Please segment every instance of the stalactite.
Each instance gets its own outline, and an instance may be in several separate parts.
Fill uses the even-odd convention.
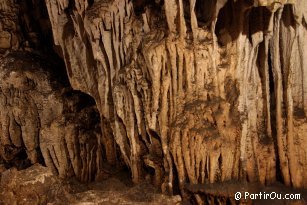
[[[137,0],[81,1],[45,0],[52,28],[54,43],[60,50],[72,89],[81,91],[94,99],[100,120],[92,126],[81,122],[88,112],[97,114],[95,108],[84,108],[76,122],[66,116],[41,124],[40,109],[32,109],[37,102],[27,101],[29,108],[19,120],[13,111],[1,111],[0,141],[2,145],[15,144],[10,148],[17,152],[20,147],[25,150],[31,163],[37,162],[40,154],[35,151],[40,148],[46,165],[63,177],[75,175],[82,181],[94,181],[107,163],[115,169],[124,164],[129,168],[133,182],[138,183],[148,177],[165,192],[173,194],[179,191],[183,197],[191,196],[199,203],[226,203],[230,196],[226,194],[216,196],[212,193],[186,188],[187,184],[195,185],[220,183],[232,180],[269,185],[277,181],[296,188],[306,188],[306,116],[307,108],[306,53],[306,28],[307,10],[303,0],[279,1],[209,0],[165,0],[147,1]],[[15,48],[18,42],[7,44],[7,29],[2,26],[0,30],[0,48]],[[6,106],[19,92],[5,89],[1,95],[1,105]],[[50,94],[51,99],[65,108],[62,101]],[[26,96],[18,98],[25,105]],[[21,39],[16,31],[12,37]],[[33,138],[24,138],[25,133]],[[28,117],[29,121],[19,121]],[[6,157],[3,150],[0,155]]]

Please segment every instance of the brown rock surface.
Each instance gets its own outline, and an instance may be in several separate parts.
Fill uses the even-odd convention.
[[[73,88],[82,90],[94,97],[103,120],[102,128],[109,127],[113,130],[110,134],[118,145],[126,163],[131,169],[133,181],[138,182],[143,175],[142,156],[153,155],[161,159],[162,166],[155,165],[156,173],[164,172],[164,184],[172,190],[173,181],[178,177],[180,188],[185,182],[202,183],[238,179],[268,183],[275,181],[279,168],[285,184],[297,187],[306,187],[306,170],[305,152],[306,124],[306,84],[304,80],[306,65],[303,51],[306,44],[305,5],[300,1],[256,1],[252,4],[241,1],[218,1],[216,5],[212,4],[212,9],[217,8],[209,22],[203,22],[194,10],[197,0],[186,4],[181,1],[165,1],[163,6],[156,4],[148,4],[141,15],[136,16],[133,11],[134,1],[95,1],[92,5],[76,3],[71,7],[67,1],[46,1],[54,35],[55,43],[62,47],[69,77]],[[113,156],[113,141],[106,141],[111,145],[105,149]],[[115,158],[107,157],[111,163]],[[285,3],[296,3],[291,6]],[[190,11],[185,11],[189,5]]]
[[[18,5],[15,4],[13,0],[10,0],[6,1],[2,1],[0,4],[0,48],[4,49],[11,48],[18,48],[20,43],[20,37],[21,39],[20,32],[20,27],[18,24],[18,18],[19,10]]]
[[[42,36],[51,28],[56,51],[64,60],[70,85],[60,85],[57,78],[48,77],[46,70],[35,64],[36,60],[32,61],[30,70],[15,65],[19,58],[9,54],[1,58],[0,74],[1,126],[0,138],[1,150],[0,155],[6,163],[21,160],[34,164],[41,159],[51,169],[62,177],[76,176],[80,181],[92,181],[121,166],[123,162],[128,167],[134,184],[149,178],[165,192],[186,194],[185,184],[200,184],[217,183],[232,180],[269,185],[277,181],[294,188],[307,188],[307,96],[307,41],[307,4],[302,0],[280,0],[276,1],[262,0],[154,0],[45,0],[51,26],[37,23],[37,27],[31,27],[44,13],[34,9],[42,2],[36,0],[28,2],[16,4],[12,1],[0,4],[3,17],[0,22],[0,48],[24,49],[28,44],[9,43],[13,37],[19,42],[29,41],[31,50],[44,47],[41,42],[30,36]],[[23,32],[19,32],[16,25],[27,25]],[[195,197],[200,204],[202,198],[195,192]],[[20,21],[15,19],[18,14],[24,14]],[[82,91],[73,93],[72,89]]]
[[[135,204],[142,205],[149,204],[154,205],[163,204],[176,205],[180,204],[181,200],[180,196],[175,196],[169,197],[161,194],[148,183],[143,183],[137,186],[133,187],[128,186],[116,177],[110,178],[102,183],[91,183],[86,185],[73,181],[63,181],[55,175],[47,168],[37,164],[35,164],[29,168],[19,171],[14,168],[8,170],[2,173],[0,184],[0,204],[10,205],[17,204],[24,205],[29,204],[48,204],[59,205],[64,204],[79,205],[84,204],[91,205],[102,204],[100,205],[121,204],[131,205]]]
[[[56,72],[56,64],[49,63],[48,60],[31,53],[13,52],[0,59],[0,115],[1,119],[0,124],[0,155],[6,164],[12,164],[20,168],[26,167],[37,162],[44,163],[53,171],[63,177],[75,175],[82,181],[89,181],[94,180],[101,170],[100,162],[103,158],[98,154],[102,151],[99,142],[100,133],[99,120],[99,115],[96,109],[94,100],[90,97],[84,94],[71,90],[67,83],[65,76],[61,76],[59,70]]]
[[[31,50],[36,49],[40,47],[44,47],[50,44],[49,39],[52,38],[50,31],[50,27],[51,27],[46,8],[43,1],[37,0],[30,1],[28,0],[21,1],[11,0],[5,0],[0,2],[0,49],[10,49],[17,50],[21,49],[26,50]]]

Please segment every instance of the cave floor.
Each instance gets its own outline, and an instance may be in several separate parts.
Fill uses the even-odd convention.
[[[124,170],[110,175],[107,179],[103,179],[99,181],[90,183],[81,183],[74,179],[67,180],[63,180],[52,174],[46,167],[36,164],[26,169],[18,171],[15,167],[7,170],[2,167],[0,171],[2,170],[0,185],[0,204],[54,204],[52,205],[61,204],[103,204],[107,205],[114,204],[181,204],[181,196],[175,196],[171,197],[169,196],[163,195],[155,188],[149,182],[145,181],[137,185],[133,185],[129,173]]]

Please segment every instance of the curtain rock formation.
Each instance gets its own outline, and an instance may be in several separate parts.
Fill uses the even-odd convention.
[[[67,85],[64,78],[59,75],[52,74],[51,70],[56,69],[45,60],[33,54],[21,52],[12,52],[5,57],[0,58],[1,65],[0,66],[0,97],[1,101],[0,106],[0,137],[1,141],[0,154],[5,163],[9,165],[17,165],[20,169],[36,163],[43,163],[53,171],[63,177],[68,177],[74,175],[81,181],[90,181],[95,179],[95,175],[102,171],[99,165],[102,159],[100,142],[99,138],[101,134],[99,115],[93,99],[86,95],[71,90]]]
[[[32,164],[36,159],[35,149],[39,146],[47,166],[58,170],[60,175],[68,176],[71,171],[85,181],[94,179],[103,163],[116,167],[122,161],[130,170],[133,182],[138,183],[147,176],[166,193],[180,192],[185,197],[185,184],[205,184],[232,180],[252,182],[268,185],[277,181],[296,188],[307,188],[307,119],[307,53],[307,4],[302,0],[254,0],[248,1],[238,0],[96,0],[45,0],[53,36],[54,47],[64,60],[69,81],[73,89],[81,91],[93,98],[100,116],[99,124],[84,125],[83,120],[62,127],[63,121],[56,121],[51,125],[43,126],[38,133],[37,125],[44,123],[43,117],[34,117],[24,129],[32,134],[22,139]],[[17,121],[1,119],[2,128],[1,145],[12,144],[21,148],[20,138],[7,139],[9,127],[21,125]],[[2,39],[19,39],[5,31],[6,27],[1,26],[0,48],[14,48],[16,41]],[[29,114],[39,116],[39,111],[25,106],[20,111]],[[46,120],[50,122],[55,112],[50,107]],[[80,132],[80,126],[87,126],[87,133]],[[20,136],[15,129],[10,136]],[[51,142],[44,146],[44,139]],[[52,141],[57,143],[51,150]],[[1,81],[1,86],[10,85]],[[200,202],[199,194],[194,197]],[[76,140],[81,148],[76,148]],[[81,141],[89,138],[94,141]],[[65,153],[61,147],[67,147]]]

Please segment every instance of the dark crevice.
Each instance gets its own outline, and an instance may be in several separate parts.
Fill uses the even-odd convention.
[[[296,22],[295,18],[293,17],[295,16],[293,12],[294,8],[293,10],[293,5],[288,4],[284,6],[282,13],[282,17],[281,19],[283,23],[287,28],[291,27],[295,29],[297,25]]]
[[[155,169],[149,166],[145,166],[144,169],[145,173],[149,174],[152,178],[154,177],[155,173]]]
[[[55,78],[57,82],[55,84],[61,83],[66,86],[69,85],[68,77],[67,76],[64,62],[59,53],[56,52],[56,48],[53,42],[53,35],[50,21],[45,1],[35,0],[26,0],[24,1],[17,1],[20,7],[19,16],[19,24],[20,30],[22,34],[23,39],[21,43],[22,50],[23,49],[29,50],[33,53],[31,55],[35,58],[39,58],[39,62],[44,62],[42,67],[50,67],[53,69],[51,73]],[[45,66],[46,63],[49,66]]]
[[[92,0],[88,0],[88,6],[91,7],[94,3],[96,1]]]
[[[64,100],[64,113],[68,121],[75,121],[75,123],[80,124],[78,129],[85,132],[92,131],[100,132],[100,130],[99,130],[101,121],[99,113],[97,109],[96,104],[94,98],[87,94],[80,91],[71,90],[63,94]]]
[[[247,35],[251,42],[252,35],[260,31],[264,32],[264,33],[268,30],[270,17],[271,13],[266,7],[256,7],[250,8],[251,2],[248,1],[244,3],[240,1],[232,2],[234,1],[228,1],[220,10],[217,17],[217,22],[215,28],[215,34],[218,39],[218,43],[222,46],[224,46],[230,42],[236,40],[240,34]]]
[[[234,19],[233,9],[234,5],[233,5],[232,1],[227,1],[227,2],[220,10],[218,14],[217,21],[215,28],[215,35],[216,35],[218,39],[218,43],[223,46],[225,45],[232,40],[229,32],[230,32],[230,27],[232,27]]]
[[[248,31],[247,35],[251,43],[253,43],[255,42],[252,42],[252,38],[253,34],[260,32],[267,33],[265,32],[269,29],[269,25],[270,17],[272,14],[268,8],[264,7],[253,7],[248,13]]]
[[[136,16],[140,16],[143,12],[144,13],[146,8],[149,7],[153,8],[159,11],[161,11],[164,4],[164,0],[132,0],[133,4],[134,12]]]
[[[73,13],[73,9],[75,8],[75,1],[73,0],[69,0],[69,4],[68,5],[64,10],[65,12],[68,16],[70,19],[69,15]]]
[[[46,5],[44,1],[32,0],[34,1],[28,0],[18,2],[20,5],[19,24],[22,34],[24,38],[23,46],[28,46],[35,49],[45,53],[53,53],[53,39],[52,35],[51,26],[47,10]]]
[[[16,167],[19,170],[27,168],[31,166],[32,165],[30,159],[29,161],[28,156],[25,149],[22,147],[17,147],[13,145],[5,145],[4,147],[4,151],[3,156],[7,156],[2,159],[2,162],[5,168],[8,169],[12,167]]]
[[[274,145],[274,149],[276,158],[276,177],[277,181],[283,182],[281,167],[278,150],[277,134],[276,121],[276,103],[275,82],[274,78],[271,51],[269,47],[268,54],[268,58],[267,56],[268,61],[268,65],[269,83],[269,96],[270,98],[268,99],[270,103],[270,117],[271,123],[270,121],[271,127],[271,131]]]
[[[40,147],[38,147],[37,146],[36,151],[38,158],[38,163],[44,166],[46,166],[45,161],[42,154]]]
[[[307,29],[307,21],[304,16],[302,19],[301,25],[306,29]]]
[[[196,0],[195,8],[195,12],[197,19],[198,22],[198,26],[203,27],[210,25],[213,20],[215,17],[215,13],[217,0]]]
[[[173,182],[173,193],[171,194],[176,195],[180,194],[181,190],[180,189],[179,183],[178,172],[174,164],[173,166],[172,164],[173,168],[173,177],[174,175]],[[175,159],[171,160],[174,161],[174,160]]]
[[[155,138],[159,140],[160,138],[159,134],[155,131],[151,129],[149,129],[149,132],[150,136]]]

